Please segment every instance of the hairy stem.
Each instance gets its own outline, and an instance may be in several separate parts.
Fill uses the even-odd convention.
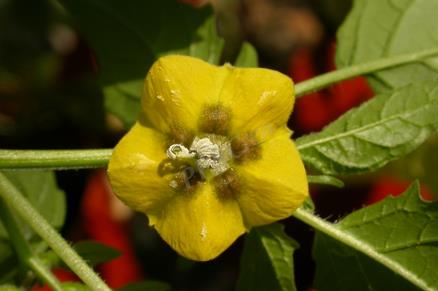
[[[48,169],[61,170],[87,168],[92,168],[105,167],[107,164],[112,152],[112,149],[93,149],[91,150],[0,150],[0,169],[36,169],[41,168]]]
[[[438,54],[438,48],[434,48],[413,53],[410,53],[387,57],[382,58],[347,67],[315,77],[311,79],[296,84],[295,89],[295,95],[297,98],[329,86],[337,82],[353,78],[362,75],[381,70],[401,65],[420,61],[424,59]]]
[[[0,172],[0,194],[7,203],[36,233],[40,235],[53,250],[70,268],[73,272],[77,274],[79,278],[93,290],[100,290],[109,291],[111,290],[102,280],[69,245],[59,234],[33,207],[23,196],[21,192],[17,190],[15,186]]]
[[[34,255],[27,241],[17,223],[15,218],[11,212],[8,206],[0,196],[0,217],[3,224],[8,234],[13,247],[21,263],[26,266],[33,270],[37,276],[50,286],[53,290],[57,291],[61,291],[63,290],[60,283],[57,279],[52,273],[44,264],[39,258]]]

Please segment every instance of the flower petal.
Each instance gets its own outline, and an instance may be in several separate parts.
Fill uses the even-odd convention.
[[[163,239],[174,249],[180,254],[192,260],[205,261],[210,260],[216,257],[232,244],[245,231],[239,207],[235,199],[221,199],[212,189],[212,187],[208,182],[199,186],[198,190],[193,193],[182,194],[174,197],[163,209],[160,215],[157,216],[155,227]]]
[[[308,185],[305,170],[296,147],[290,138],[290,131],[285,127],[277,131],[272,139],[261,144],[262,158],[248,162],[242,165],[237,165],[236,170],[239,174],[243,184],[242,191],[237,197],[247,229],[254,226],[267,224],[290,216],[295,209],[301,205],[304,200],[308,195]]]
[[[293,83],[291,79],[285,75],[273,70],[258,68],[233,68],[232,74],[226,81],[220,97],[219,103],[226,108],[230,108],[232,112],[232,117],[230,127],[230,135],[234,136],[241,133],[248,132],[254,132],[260,141],[266,140],[275,133],[279,127],[285,125],[292,111],[294,100],[294,92]]]
[[[159,174],[159,166],[161,161],[166,158],[164,147],[166,141],[164,135],[152,129],[143,126],[137,122],[133,127],[122,139],[117,145],[114,150],[108,168],[108,174],[112,188],[117,196],[129,206],[135,210],[147,213],[162,206],[161,205],[173,196],[173,189],[169,186],[169,182],[166,178]]]
[[[159,59],[154,63],[145,79],[142,101],[142,108],[147,118],[155,128],[164,133],[171,133],[182,128],[194,132],[198,129],[199,118],[204,107],[210,101],[216,100],[221,90],[224,80],[229,73],[224,67],[218,67],[193,57],[174,55],[169,55]]]

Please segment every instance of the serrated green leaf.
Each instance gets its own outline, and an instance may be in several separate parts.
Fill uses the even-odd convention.
[[[168,54],[184,54],[201,58],[212,63],[218,63],[223,45],[223,40],[217,36],[211,8],[207,7],[196,9],[175,0],[149,1],[139,0],[130,1],[128,6],[125,2],[114,0],[63,0],[64,5],[76,22],[96,53],[100,69],[101,82],[104,87],[105,101],[106,108],[120,118],[127,129],[136,119],[140,109],[139,100],[142,90],[143,80],[151,64],[160,56]]]
[[[151,281],[149,281],[134,283],[129,284],[121,288],[117,289],[117,291],[170,291],[171,289],[170,285],[164,282],[149,280]]]
[[[116,258],[121,255],[120,251],[108,246],[97,242],[89,241],[81,241],[73,246],[76,251],[89,265],[94,266],[101,263],[109,261]]]
[[[416,287],[399,275],[368,257],[366,255],[340,243],[336,240],[317,231],[313,248],[313,254],[316,261],[316,270],[314,286],[317,290],[323,291],[327,290],[348,291],[352,290],[359,291],[367,291],[371,290],[380,291],[387,291],[388,289],[400,291],[408,291],[419,290]],[[391,282],[390,287],[387,282]]]
[[[240,51],[234,64],[237,67],[258,67],[258,56],[257,52],[253,46],[249,43],[248,42],[244,42]]]
[[[299,247],[298,243],[286,235],[281,224],[276,223],[269,225],[255,228],[250,231],[245,240],[244,250],[241,261],[240,273],[236,290],[239,291],[256,290],[287,291],[296,290],[294,277],[293,252]]]
[[[358,108],[352,109],[318,133],[307,135],[296,140],[297,146],[304,162],[321,172],[329,175],[359,173],[378,169],[390,161],[400,157],[412,151],[425,141],[428,137],[438,129],[438,80],[421,82],[397,89],[394,93],[382,94],[375,97]]]
[[[355,244],[360,246],[364,254],[374,258],[376,262],[372,262],[367,258],[357,254],[355,250],[350,250],[340,247],[327,248],[323,246],[328,240],[317,242],[315,252],[316,259],[321,263],[321,267],[326,269],[317,271],[321,277],[316,281],[329,277],[337,280],[339,290],[358,290],[351,287],[355,284],[367,284],[369,290],[387,290],[382,288],[383,280],[398,280],[402,277],[424,290],[438,290],[438,202],[432,203],[423,202],[419,195],[419,183],[415,183],[399,197],[389,197],[381,202],[350,214],[335,225],[338,238],[348,236],[355,239]],[[337,269],[332,265],[336,262],[343,262],[350,263],[349,272],[345,274],[339,273],[342,269]],[[396,282],[401,289],[410,289],[407,282]],[[377,261],[397,274],[395,275],[377,265]],[[349,275],[350,279],[341,277]],[[328,261],[333,263],[328,267]],[[331,241],[329,245],[336,243]]]
[[[385,0],[356,0],[352,10],[338,32],[337,43],[336,62],[339,68],[374,60],[383,57],[391,56],[433,48],[438,46],[438,21],[436,21],[436,11],[438,11],[438,2],[427,0],[405,0],[401,1]],[[374,73],[367,77],[376,92],[382,92],[409,84],[438,77],[438,57],[426,59],[422,62],[399,66]]]

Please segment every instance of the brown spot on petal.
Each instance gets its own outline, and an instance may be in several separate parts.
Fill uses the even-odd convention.
[[[182,144],[188,147],[190,146],[194,138],[194,134],[190,131],[180,127],[172,127],[168,135],[168,143],[167,147],[168,147],[173,144]]]
[[[231,142],[231,146],[234,160],[238,163],[242,163],[249,160],[255,160],[261,158],[261,148],[259,143],[255,135],[251,133],[246,133],[234,138]]]
[[[222,105],[212,105],[205,108],[201,114],[199,121],[199,129],[201,132],[214,134],[221,135],[226,135],[228,131],[229,127],[230,117],[230,111],[225,109]]]
[[[241,189],[241,183],[237,174],[233,169],[228,169],[228,170],[221,174],[215,177],[214,177],[212,181],[215,188],[217,194],[222,198],[235,198],[239,193]]]

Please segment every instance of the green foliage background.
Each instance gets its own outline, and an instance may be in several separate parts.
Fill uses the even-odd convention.
[[[389,281],[395,290],[438,290],[438,204],[421,201],[419,184],[415,181],[404,194],[396,198],[390,197],[376,204],[354,212],[335,223],[331,223],[315,214],[310,201],[293,215],[314,228],[316,232],[313,250],[316,267],[315,287],[319,290],[387,290]],[[71,21],[85,37],[95,54],[100,71],[99,80],[103,89],[106,109],[119,118],[127,130],[137,118],[143,79],[154,60],[163,55],[177,53],[198,57],[215,64],[219,63],[224,42],[217,34],[212,8],[196,9],[172,0],[153,1],[135,0],[128,3],[115,0],[65,0],[61,2]],[[418,62],[373,72],[366,76],[376,93],[373,99],[349,111],[321,131],[297,139],[296,143],[306,165],[317,174],[345,177],[349,175],[376,171],[390,162],[411,153],[432,136],[438,129],[438,57],[429,57]],[[438,47],[437,1],[423,0],[355,0],[353,8],[339,31],[336,57],[338,68],[347,68],[369,61]],[[295,290],[293,255],[299,244],[287,235],[280,223],[254,229],[246,238],[242,256],[237,290]],[[8,178],[29,200],[54,227],[61,228],[65,214],[65,196],[57,187],[52,172],[29,171],[25,172],[5,172]],[[21,275],[19,269],[9,267],[17,265],[8,236],[0,224],[0,284],[9,283]],[[117,256],[114,250],[90,243],[76,246],[77,250],[93,265]],[[245,43],[234,65],[239,66],[257,66],[257,54],[251,45]],[[37,254],[43,257],[51,257],[44,242],[39,241],[25,223],[19,222],[24,234],[33,244]],[[150,282],[128,287],[122,290],[168,290],[170,286],[161,282]],[[66,290],[87,290],[83,284],[71,284]],[[57,265],[60,261],[53,260],[48,264]]]

